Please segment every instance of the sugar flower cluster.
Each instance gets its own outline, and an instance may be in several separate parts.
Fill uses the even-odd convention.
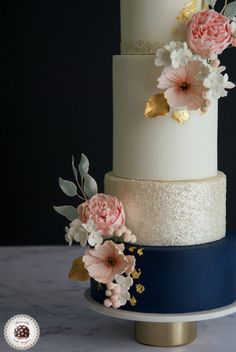
[[[126,303],[130,298],[129,290],[133,283],[131,275],[135,270],[135,257],[132,255],[124,255],[125,248],[124,243],[135,243],[137,239],[135,235],[125,226],[125,212],[122,204],[116,197],[101,193],[97,193],[97,185],[94,179],[88,174],[89,166],[89,161],[83,153],[81,159],[78,169],[74,166],[74,158],[72,158],[72,167],[76,183],[59,178],[59,184],[64,193],[70,197],[77,196],[84,201],[76,208],[69,206],[53,207],[60,214],[66,216],[70,223],[65,229],[65,239],[71,246],[74,241],[78,243],[83,247],[89,246],[84,255],[78,262],[80,266],[83,264],[83,268],[79,267],[74,269],[79,272],[84,269],[96,282],[106,285],[106,298],[103,304],[107,307],[118,308]],[[79,182],[78,175],[78,170],[81,178],[81,182]],[[77,194],[79,189],[81,194]]]
[[[219,13],[212,9],[197,12],[186,24],[186,42],[177,42],[173,41],[164,45],[156,51],[155,65],[163,68],[160,75],[157,80],[158,95],[159,99],[153,100],[165,106],[164,112],[158,115],[164,115],[171,111],[173,116],[178,122],[182,123],[188,119],[190,111],[200,110],[203,113],[207,112],[212,100],[227,96],[228,92],[227,90],[235,87],[234,83],[230,82],[224,66],[222,66],[218,57],[226,48],[236,46],[236,21],[235,17],[227,17],[223,13]],[[152,110],[158,112],[161,110],[151,106]],[[150,111],[150,102],[150,98],[146,106]],[[155,117],[155,115],[149,116],[146,117]],[[181,115],[181,111],[183,119],[181,121]],[[236,1],[234,5],[236,10]]]

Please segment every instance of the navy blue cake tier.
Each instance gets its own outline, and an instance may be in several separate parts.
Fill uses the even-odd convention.
[[[134,283],[130,290],[131,300],[124,306],[119,309],[124,310],[149,313],[181,313],[196,312],[215,309],[228,305],[236,301],[236,233],[228,233],[224,239],[214,242],[202,245],[178,247],[167,247],[126,245],[126,253],[135,255],[136,259],[136,270],[133,274]],[[103,303],[105,296],[105,286],[91,280],[91,297],[99,303]]]

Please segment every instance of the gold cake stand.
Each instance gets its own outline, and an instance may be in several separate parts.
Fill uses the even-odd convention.
[[[92,299],[90,295],[90,291],[89,289],[85,291],[84,298],[89,308],[98,313],[115,318],[126,320],[134,321],[134,325],[135,337],[138,342],[147,345],[159,347],[174,347],[189,344],[195,340],[197,336],[197,322],[200,321],[221,318],[236,313],[236,300],[233,304],[213,310],[180,314],[164,314],[144,313],[125,311],[119,309],[107,308],[101,304]]]

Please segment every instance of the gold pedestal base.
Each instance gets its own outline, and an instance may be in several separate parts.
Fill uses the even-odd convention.
[[[159,323],[139,322],[135,322],[135,337],[138,342],[143,344],[148,345],[159,347],[171,347],[184,345],[188,344],[192,342],[196,339],[197,333],[196,322],[187,322],[165,323]]]

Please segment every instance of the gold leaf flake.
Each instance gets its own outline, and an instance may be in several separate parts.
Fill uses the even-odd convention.
[[[141,275],[141,271],[139,268],[137,272],[135,269],[135,271],[131,273],[132,278],[135,279],[139,279]]]
[[[175,27],[172,28],[172,33],[173,35],[177,35],[178,33],[178,29]]]
[[[182,125],[186,121],[189,119],[190,115],[189,111],[185,110],[177,110],[173,112],[172,117],[172,118],[180,124]]]
[[[188,0],[190,1],[186,1],[186,5],[185,6],[180,12],[177,18],[177,20],[184,21],[188,21],[193,15],[193,14],[197,12],[197,0]]]
[[[140,294],[142,294],[145,290],[145,286],[141,284],[137,284],[136,287],[136,292]]]
[[[83,257],[78,257],[80,258],[77,258],[73,261],[71,269],[69,273],[69,279],[73,281],[85,281],[89,279],[89,275],[87,270],[85,269],[84,264],[82,260]]]
[[[130,247],[129,250],[131,253],[134,253],[135,249],[137,248],[135,247]]]
[[[131,305],[132,306],[136,306],[137,302],[136,298],[133,296],[132,296],[129,301]]]
[[[143,248],[141,248],[137,250],[137,254],[140,256],[143,256]]]
[[[147,102],[145,106],[145,111],[144,116],[147,118],[153,118],[159,116],[163,116],[167,114],[169,112],[170,108],[170,107],[163,93],[160,93],[150,97]]]

